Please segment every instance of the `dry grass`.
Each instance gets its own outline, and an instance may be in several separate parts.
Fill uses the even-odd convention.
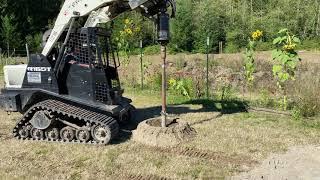
[[[105,147],[101,147],[82,145],[58,144],[34,142],[21,142],[12,138],[11,131],[20,115],[14,113],[9,116],[4,112],[0,112],[0,177],[4,179],[133,179],[142,176],[151,179],[162,177],[177,179],[222,179],[251,169],[271,153],[286,151],[289,147],[297,145],[320,144],[320,129],[306,126],[301,122],[295,121],[285,116],[259,113],[243,113],[225,114],[221,116],[221,112],[198,105],[180,105],[178,106],[170,106],[169,111],[182,120],[189,122],[198,132],[196,139],[181,145],[175,149],[165,149],[149,147],[136,143],[129,139],[121,138],[113,144]],[[153,93],[143,93],[130,90],[126,95],[133,99],[134,104],[138,109],[138,120],[160,114],[159,106],[160,98]],[[216,56],[216,60],[218,64],[234,69],[241,69],[241,54]],[[308,59],[306,67],[311,67],[315,63],[320,63],[319,55],[306,53],[301,55]],[[184,57],[188,63],[193,60],[200,61],[206,57],[202,55],[192,55],[188,56],[180,55]],[[131,70],[129,76],[138,72],[138,59],[133,59],[134,64],[129,65]],[[158,66],[160,62],[159,56],[147,56],[147,60]],[[184,153],[184,150],[207,155],[205,157]],[[264,57],[269,57],[268,52],[259,56],[263,62],[269,61]],[[168,60],[174,63],[175,56],[169,56]],[[267,65],[261,65],[260,69],[266,69]],[[138,80],[138,73],[134,78]]]
[[[181,153],[174,150],[163,150],[138,144],[130,140],[124,141],[119,141],[115,144],[104,147],[99,147],[83,145],[71,145],[17,141],[11,137],[10,132],[19,115],[15,114],[8,116],[3,111],[0,116],[0,177],[20,179],[112,179],[116,178],[125,179],[135,178],[139,175],[152,178],[163,177],[178,179],[217,178],[224,178],[252,168],[259,161],[263,160],[269,153],[284,151],[289,147],[294,145],[319,144],[320,129],[308,128],[284,116],[276,116],[264,114],[240,113],[218,116],[220,113],[204,108],[200,105],[181,105],[179,106],[171,106],[171,111],[183,120],[190,122],[199,133],[195,140],[182,144],[179,148],[186,149],[188,148],[203,153],[212,154],[208,157],[199,157]],[[146,113],[145,109],[152,111],[160,99],[131,92],[126,95],[132,97],[140,113]],[[152,113],[157,113],[154,109]]]
[[[209,93],[214,96],[220,96],[226,87],[235,95],[249,101],[255,100],[254,105],[272,108],[281,108],[279,103],[282,96],[282,92],[278,87],[272,72],[273,62],[271,58],[271,52],[256,52],[256,71],[254,74],[255,80],[252,88],[248,88],[245,81],[243,73],[243,53],[231,54],[222,54],[210,55],[209,80]],[[318,96],[320,84],[319,78],[320,74],[320,52],[310,52],[302,51],[298,53],[302,60],[299,64],[296,73],[295,81],[288,82],[286,90],[289,101],[289,109],[299,109],[301,116],[309,117],[320,113],[319,109],[320,105]],[[202,54],[178,54],[168,56],[168,76],[175,79],[184,78],[192,81],[186,87],[193,90],[189,93],[194,97],[205,96],[206,72],[205,62],[206,56]],[[133,56],[129,65],[120,69],[121,80],[128,86],[139,86],[140,81],[139,64],[139,57]],[[161,62],[158,55],[144,57],[144,61],[150,64],[145,73],[145,82],[150,88],[160,87],[159,81],[156,83],[149,81],[158,77]],[[130,73],[125,69],[130,68]],[[309,106],[306,110],[305,106]]]

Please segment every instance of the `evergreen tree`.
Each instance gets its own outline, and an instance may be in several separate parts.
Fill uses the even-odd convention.
[[[177,11],[176,18],[172,20],[172,26],[171,24],[172,34],[172,39],[171,43],[173,47],[180,51],[183,50],[188,51],[192,51],[193,49],[194,39],[193,34],[194,26],[193,22],[194,6],[193,0],[184,0],[182,1],[178,1],[177,4]]]
[[[7,48],[10,49],[10,47],[13,48],[19,47],[19,43],[21,42],[19,38],[19,33],[17,32],[17,28],[16,24],[13,23],[14,17],[13,15],[9,16],[10,15],[6,15],[2,17],[1,18],[2,23],[1,26],[1,34],[3,41],[4,41]]]

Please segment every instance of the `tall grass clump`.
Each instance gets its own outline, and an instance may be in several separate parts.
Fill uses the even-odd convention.
[[[306,75],[298,79],[297,80],[294,84],[295,88],[292,93],[293,95],[293,100],[294,106],[293,111],[301,117],[311,117],[316,116],[320,114],[320,98],[319,94],[320,86],[320,79],[317,77],[320,75],[312,75],[308,73],[310,75]]]

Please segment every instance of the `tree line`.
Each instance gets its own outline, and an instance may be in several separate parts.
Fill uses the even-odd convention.
[[[222,42],[226,52],[237,52],[246,46],[249,37],[252,32],[258,29],[262,31],[264,35],[257,48],[261,50],[268,50],[272,44],[274,37],[279,30],[283,28],[287,28],[302,39],[305,48],[316,48],[320,47],[318,41],[320,33],[320,0],[209,0],[177,0],[177,15],[171,24],[172,39],[170,45],[170,49],[174,51],[201,52],[205,52],[206,48],[206,39],[210,36],[210,51],[217,52],[219,47],[219,42]],[[0,23],[0,46],[2,49],[13,48],[23,48],[25,43],[28,43],[30,48],[35,51],[39,51],[43,32],[52,26],[60,10],[63,0],[0,0],[0,10],[1,14]],[[156,44],[156,41],[154,24],[150,21],[133,12],[122,15],[114,21],[114,32],[116,37],[121,30],[125,19],[130,18],[136,25],[141,27],[141,32],[134,35],[130,40],[130,47],[133,49],[139,47],[139,41],[142,40],[145,46],[151,46]]]

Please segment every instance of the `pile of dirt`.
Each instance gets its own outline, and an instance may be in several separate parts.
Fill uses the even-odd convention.
[[[133,131],[132,139],[137,142],[147,145],[159,147],[170,147],[175,146],[181,143],[192,139],[196,136],[196,132],[194,128],[193,128],[187,123],[176,120],[171,120],[168,126],[164,128],[162,127],[161,126],[161,118],[153,118],[140,123],[136,130]]]
[[[290,149],[287,153],[283,154],[276,154],[272,155],[267,159],[257,168],[249,172],[241,174],[238,176],[231,178],[235,180],[237,179],[241,180],[245,179],[249,180],[268,179],[288,179],[292,180],[309,179],[320,179],[320,147],[308,146],[303,147],[295,147]]]

